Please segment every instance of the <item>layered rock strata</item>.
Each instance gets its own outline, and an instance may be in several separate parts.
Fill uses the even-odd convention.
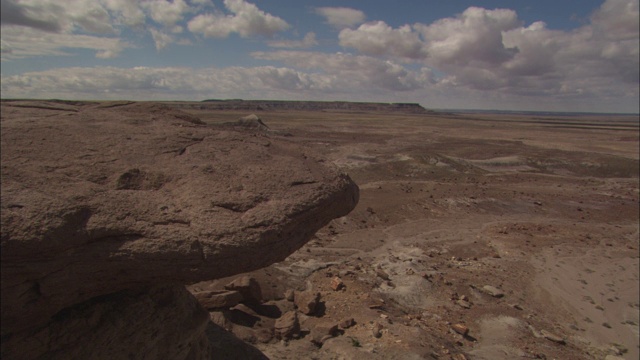
[[[42,331],[49,332],[49,337],[39,339],[50,347],[57,342],[51,333],[51,324],[69,329],[67,342],[74,343],[74,326],[58,325],[77,306],[92,307],[97,298],[125,292],[148,296],[150,288],[164,286],[175,294],[177,286],[203,280],[223,277],[260,268],[281,260],[300,247],[320,228],[334,218],[346,215],[358,201],[358,188],[348,177],[325,163],[322,158],[297,145],[267,134],[211,127],[191,115],[151,103],[94,103],[14,102],[2,102],[1,282],[2,298],[2,357],[13,357],[21,351],[23,342]],[[189,338],[184,347],[194,345],[200,335]],[[166,302],[180,301],[177,294]]]

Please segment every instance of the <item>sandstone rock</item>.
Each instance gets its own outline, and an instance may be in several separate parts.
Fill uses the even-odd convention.
[[[504,292],[501,290],[493,286],[489,285],[484,285],[480,290],[484,293],[497,298],[500,298],[504,296]]]
[[[299,336],[300,330],[300,326],[298,317],[296,311],[291,311],[286,313],[281,317],[277,319],[275,323],[274,330],[276,336],[281,339],[290,339]]]
[[[344,288],[345,286],[342,280],[338,277],[333,277],[331,281],[330,287],[335,291],[338,291]]]
[[[464,336],[465,335],[467,335],[469,331],[469,329],[466,325],[462,324],[454,324],[450,326],[454,331]]]
[[[382,335],[382,330],[384,327],[380,323],[376,322],[374,322],[372,330],[372,335],[376,338],[380,338]]]
[[[306,291],[305,292],[297,293],[295,297],[295,301],[294,302],[298,310],[302,313],[306,315],[313,315],[315,312],[321,297],[320,293],[316,292]]]
[[[345,175],[325,163],[322,158],[293,143],[260,133],[249,133],[207,126],[191,115],[154,103],[110,103],[69,105],[74,110],[33,108],[37,101],[20,108],[2,101],[1,160],[2,164],[1,211],[1,317],[2,351],[20,336],[46,326],[57,313],[57,320],[76,305],[126,290],[146,288],[154,284],[184,284],[224,277],[257,269],[281,260],[302,246],[315,232],[334,218],[346,215],[358,201],[358,187]]]
[[[253,304],[260,304],[262,301],[262,293],[260,285],[256,279],[252,277],[247,276],[243,276],[234,280],[230,283],[224,286],[226,290],[233,290],[237,291],[241,294],[245,302]]]
[[[270,131],[269,127],[255,114],[251,114],[240,118],[235,122],[226,123],[226,125],[248,129],[259,131]]]
[[[290,289],[286,290],[284,297],[287,301],[293,302],[295,298],[295,294],[294,290]]]
[[[546,339],[559,344],[564,344],[566,343],[564,339],[564,338],[552,333],[545,330],[541,330],[540,333]]]
[[[456,301],[457,304],[462,307],[466,309],[470,309],[471,308],[471,304],[467,301],[462,299],[460,299]]]
[[[311,341],[317,345],[321,345],[328,339],[334,337],[338,335],[338,325],[334,323],[327,322],[323,322],[316,325],[311,331]]]
[[[355,325],[355,321],[354,318],[349,318],[342,320],[338,325],[340,329],[347,329]]]
[[[243,296],[237,291],[201,291],[193,294],[198,301],[205,309],[228,308],[236,305],[243,300]]]

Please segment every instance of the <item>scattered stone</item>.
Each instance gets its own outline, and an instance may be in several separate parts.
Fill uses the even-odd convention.
[[[286,339],[297,338],[300,333],[300,325],[298,317],[296,311],[289,311],[281,317],[276,320],[274,327],[275,336],[280,339]]]
[[[235,290],[242,294],[244,301],[248,303],[259,304],[262,302],[262,294],[260,285],[256,279],[252,277],[248,276],[243,276],[234,280],[230,283],[224,286],[226,290]]]
[[[390,278],[388,274],[384,271],[381,269],[376,269],[376,275],[382,279],[387,281],[391,279]]]
[[[332,278],[331,285],[332,290],[337,291],[338,291],[344,288],[345,286],[343,282],[338,276]]]
[[[519,310],[523,310],[523,307],[519,304],[512,304],[511,306],[515,309]]]
[[[222,290],[218,291],[203,291],[192,294],[204,308],[209,310],[213,309],[226,308],[232,307],[238,304],[243,300],[243,296],[237,291],[227,291]]]
[[[467,360],[467,359],[465,355],[460,353],[461,354],[457,354],[453,356],[453,359],[456,360]]]
[[[542,202],[538,201],[534,201],[534,204],[540,206],[542,206]]]
[[[497,298],[500,298],[504,296],[504,292],[501,290],[493,286],[489,285],[485,285],[479,290],[484,293]]]
[[[464,336],[468,334],[469,330],[469,328],[463,324],[454,324],[450,326],[455,332]]]
[[[263,328],[256,330],[254,334],[257,341],[261,343],[267,343],[271,342],[274,336],[274,330],[270,328]]]
[[[561,337],[557,335],[552,333],[545,330],[541,330],[540,333],[541,336],[553,342],[560,344],[566,344],[566,341]]]
[[[382,332],[381,332],[384,327],[380,323],[376,322],[374,322],[372,330],[372,333],[375,338],[379,338],[382,336]]]
[[[295,291],[291,289],[289,289],[285,291],[284,298],[288,301],[293,302],[295,298]]]
[[[355,325],[355,321],[354,318],[348,318],[343,320],[338,324],[338,327],[341,329],[347,329]]]
[[[318,345],[322,345],[327,339],[334,337],[338,335],[338,325],[336,324],[324,322],[316,325],[311,332],[311,340],[314,344]]]
[[[613,355],[608,355],[603,359],[606,360],[626,360],[622,357]]]
[[[466,309],[470,309],[471,308],[471,304],[468,301],[460,299],[456,301],[457,304],[462,307]]]
[[[317,292],[306,291],[304,292],[298,293],[295,297],[294,303],[300,312],[306,315],[311,315],[315,313],[318,304],[320,300],[321,295]]]

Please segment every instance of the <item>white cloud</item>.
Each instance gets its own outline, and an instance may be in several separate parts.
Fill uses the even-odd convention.
[[[342,7],[320,7],[315,9],[315,12],[319,15],[325,17],[327,23],[333,27],[338,29],[342,29],[354,26],[362,23],[365,21],[366,17],[362,11],[350,8]]]
[[[524,96],[557,96],[565,98],[592,98],[600,96],[611,98],[608,94],[617,94],[624,97],[637,96],[639,79],[638,22],[638,0],[608,0],[592,15],[590,23],[572,31],[551,30],[542,22],[536,22],[524,27],[513,10],[503,9],[490,10],[474,7],[469,8],[456,17],[440,19],[431,24],[421,24],[405,25],[395,29],[380,21],[367,23],[355,29],[343,29],[339,36],[341,45],[355,49],[364,54],[408,60],[436,69],[443,74],[439,85],[462,87],[483,91],[490,90],[505,94],[520,94]]]
[[[243,0],[224,0],[225,7],[234,15],[210,14],[201,14],[189,21],[188,28],[191,32],[203,34],[206,37],[214,37],[223,38],[228,36],[232,33],[237,33],[243,37],[249,37],[259,35],[268,37],[280,31],[286,30],[290,25],[280,18],[264,12],[254,5]]]
[[[93,33],[114,33],[115,31],[111,24],[109,13],[100,3],[94,0],[78,0],[66,1],[44,0],[4,0],[2,4],[2,24],[28,27],[49,32],[70,32],[77,28],[83,31]]]
[[[285,48],[309,48],[318,45],[316,38],[316,34],[313,32],[308,32],[302,40],[278,40],[268,41],[267,44],[272,47]]]
[[[12,50],[9,52],[2,51],[2,60],[18,59],[37,56],[44,56],[51,55],[55,56],[70,55],[66,50],[71,49],[89,49],[97,51],[96,57],[101,58],[111,58],[117,56],[125,47],[132,47],[129,43],[118,38],[100,37],[87,35],[43,32],[39,30],[27,27],[5,26],[2,30],[3,47],[7,46]]]
[[[137,27],[142,25],[146,22],[146,17],[138,1],[124,0],[100,0],[108,10],[114,13],[116,23],[132,27]]]
[[[163,49],[170,44],[174,42],[175,42],[175,40],[171,35],[167,34],[160,30],[154,28],[150,28],[149,30],[151,34],[153,40],[155,44],[155,46],[157,50],[161,50]]]
[[[418,34],[412,31],[411,27],[407,25],[402,26],[397,29],[392,28],[382,21],[361,24],[356,30],[348,29],[344,29],[339,34],[340,45],[346,47],[352,47],[363,53],[371,55],[378,55],[391,54],[396,57],[417,59],[426,57],[425,45],[420,39]]]
[[[335,89],[349,89],[353,91],[365,89],[369,91],[382,91],[386,90],[399,91],[407,91],[427,87],[433,80],[432,76],[425,77],[426,71],[417,72],[409,70],[396,63],[367,56],[357,56],[339,53],[335,54],[329,54],[317,52],[299,51],[276,51],[274,52],[253,52],[252,57],[259,59],[280,61],[287,65],[297,68],[315,71],[320,70],[325,76],[330,77]]]
[[[149,11],[151,17],[154,21],[167,27],[172,27],[178,22],[183,20],[185,14],[192,10],[184,0],[175,0],[171,1],[165,0],[148,0],[142,3],[143,7]]]

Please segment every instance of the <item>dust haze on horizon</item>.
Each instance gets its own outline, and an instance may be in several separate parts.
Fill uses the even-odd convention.
[[[62,2],[53,0],[3,0],[1,4],[1,98],[77,99],[82,100],[178,100],[197,101],[207,99],[333,100],[377,102],[416,102],[427,108],[622,113],[639,113],[639,0],[585,0],[578,3],[543,1],[528,3],[494,0],[447,2],[426,1],[378,2],[343,1],[333,7],[324,1],[170,0],[79,0]]]

